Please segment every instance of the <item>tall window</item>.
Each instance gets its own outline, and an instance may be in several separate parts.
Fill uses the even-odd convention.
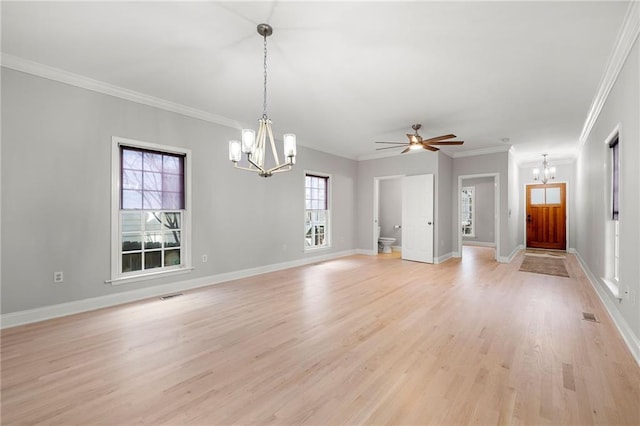
[[[131,144],[126,142],[117,143],[118,167],[118,192],[117,212],[114,212],[114,244],[112,281],[154,273],[182,269],[188,266],[187,258],[187,227],[186,160],[188,151],[176,152],[172,149],[163,150],[162,147],[143,143]]]
[[[613,277],[616,282],[619,280],[619,165],[620,161],[619,154],[619,137],[616,135],[613,140],[608,144],[611,152],[611,180],[612,184],[611,191],[611,218],[613,222]]]
[[[462,218],[461,216],[462,234],[465,237],[475,237],[475,186],[470,187],[463,187],[461,193],[461,204]]]
[[[329,177],[310,174],[306,174],[305,179],[305,249],[319,248],[321,247],[329,247]]]

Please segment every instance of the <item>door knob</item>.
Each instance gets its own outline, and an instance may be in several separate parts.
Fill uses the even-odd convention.
[[[530,223],[532,222],[532,219],[530,214],[528,215],[527,216],[527,222]]]
[[[432,225],[432,222],[430,221],[429,220],[428,225]]]

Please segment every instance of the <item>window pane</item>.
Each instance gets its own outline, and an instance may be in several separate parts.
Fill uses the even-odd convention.
[[[163,158],[163,169],[164,173],[169,173],[183,175],[182,164],[182,158],[178,157],[165,155]]]
[[[155,191],[144,191],[143,196],[143,209],[161,209],[162,205],[161,201],[162,193]]]
[[[172,212],[170,213],[165,213],[164,218],[164,224],[165,228],[170,229],[180,229],[181,225],[180,221],[181,217],[180,213]]]
[[[138,212],[123,212],[121,218],[122,216],[122,222],[121,226],[122,228],[122,232],[133,232],[142,230],[141,221],[141,214]]]
[[[145,230],[161,230],[162,213],[160,212],[147,212],[146,214],[145,225]]]
[[[130,170],[123,170],[122,181],[123,179],[122,185],[124,189],[136,189],[138,190],[142,188],[142,172],[138,171]]]
[[[162,248],[162,233],[158,232],[153,232],[149,233],[145,233],[145,249],[157,249]]]
[[[532,205],[541,204],[545,204],[545,192],[544,188],[535,188],[531,189],[531,203]]]
[[[163,161],[162,160],[162,154],[153,153],[149,152],[143,152],[143,170],[147,171],[158,172],[162,172]]]
[[[127,169],[142,170],[142,152],[138,151],[134,151],[123,148],[122,153],[122,165],[123,169]]]
[[[162,181],[163,181],[161,173],[151,172],[144,172],[143,179],[143,189],[145,190],[162,191]]]
[[[164,235],[165,247],[179,247],[180,245],[180,240],[181,238],[180,231],[173,231],[171,232],[166,232]]]
[[[162,174],[162,191],[178,192],[182,191],[183,175]]]
[[[166,250],[165,253],[165,266],[171,266],[180,265],[181,263],[180,254],[180,250],[179,249],[176,249],[172,250]]]
[[[546,204],[560,204],[560,188],[547,188],[546,191]]]
[[[178,192],[162,192],[162,208],[166,210],[167,209],[183,209],[184,207],[183,198],[182,193]]]
[[[138,190],[122,190],[122,209],[142,209],[142,192]]]
[[[122,252],[131,251],[136,251],[141,250],[142,246],[142,234],[133,234],[129,235],[122,235]]]
[[[145,270],[150,269],[157,268],[162,266],[162,252],[160,251],[154,251],[152,252],[146,252],[145,255]]]
[[[134,253],[130,254],[122,254],[122,273],[126,272],[137,271],[141,270],[141,265],[142,253]]]

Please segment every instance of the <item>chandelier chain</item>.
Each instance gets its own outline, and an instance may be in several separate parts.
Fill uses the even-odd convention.
[[[264,83],[263,104],[263,118],[267,118],[267,36],[265,33],[264,38]]]

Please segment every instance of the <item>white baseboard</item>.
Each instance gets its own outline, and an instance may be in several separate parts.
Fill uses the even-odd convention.
[[[357,249],[356,249],[356,254],[369,255],[377,255],[379,251],[375,250]]]
[[[453,252],[450,252],[433,259],[435,264],[439,264],[444,262],[448,260],[453,257],[455,257]]]
[[[495,242],[489,242],[473,241],[469,241],[463,240],[462,244],[464,245],[473,246],[491,247],[495,247],[496,246]]]
[[[400,246],[392,246],[392,251],[395,252],[401,252],[402,247]]]
[[[500,263],[510,263],[513,259],[519,252],[520,251],[524,249],[524,245],[520,244],[522,245],[518,245],[508,257],[500,256],[498,257],[497,261]]]
[[[600,285],[600,281],[591,271],[578,251],[574,249],[569,249],[569,251],[575,254],[581,267],[595,291],[605,307],[610,317],[623,338],[625,342],[636,362],[640,367],[640,339],[636,336],[631,328],[615,306],[614,302],[608,295],[607,290]]]
[[[0,329],[8,328],[74,314],[131,302],[197,288],[276,271],[357,254],[357,250],[348,250],[340,252],[308,257],[296,260],[219,274],[134,290],[122,292],[33,309],[9,313],[0,315]]]

